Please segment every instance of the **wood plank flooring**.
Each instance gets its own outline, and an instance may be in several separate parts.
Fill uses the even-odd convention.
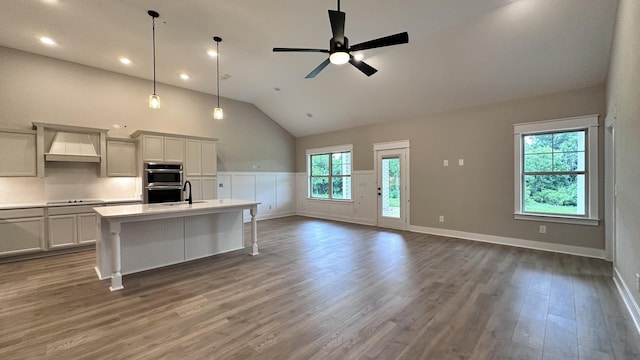
[[[260,256],[250,257],[247,250],[234,252],[171,267],[124,276],[125,290],[110,294],[108,281],[98,281],[93,268],[95,261],[92,251],[0,265],[0,359],[405,359],[640,359],[640,339],[613,284],[611,264],[600,260],[299,217],[259,221]]]

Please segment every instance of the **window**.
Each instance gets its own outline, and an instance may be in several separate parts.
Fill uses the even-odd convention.
[[[351,181],[352,163],[351,159],[352,145],[345,145],[336,147],[317,149],[307,149],[308,194],[310,198],[317,199],[351,200]]]
[[[515,153],[515,214],[517,219],[564,222],[597,225],[598,221],[598,166],[597,162],[598,148],[598,115],[588,116],[514,125]]]

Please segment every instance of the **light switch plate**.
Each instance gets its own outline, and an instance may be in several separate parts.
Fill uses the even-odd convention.
[[[464,159],[459,159],[458,161],[458,165],[461,166],[465,165],[464,164]]]
[[[443,166],[445,166],[445,167],[449,165],[448,160],[444,160],[443,162]]]

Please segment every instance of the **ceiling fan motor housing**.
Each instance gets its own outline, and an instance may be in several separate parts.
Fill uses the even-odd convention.
[[[338,42],[333,38],[330,39],[330,43],[329,50],[330,48],[330,53],[339,52],[349,52],[348,42],[348,38],[344,36],[343,40],[344,39],[343,43]]]

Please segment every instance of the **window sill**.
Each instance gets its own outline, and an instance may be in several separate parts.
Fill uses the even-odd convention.
[[[351,203],[355,202],[351,199],[352,200],[333,199],[314,198],[307,197],[306,199],[309,201],[316,201],[325,202],[330,201],[328,202],[345,203]]]
[[[514,217],[516,220],[539,221],[559,223],[574,224],[579,225],[598,226],[600,220],[596,218],[574,217],[570,216],[550,215],[536,214],[514,213]]]

